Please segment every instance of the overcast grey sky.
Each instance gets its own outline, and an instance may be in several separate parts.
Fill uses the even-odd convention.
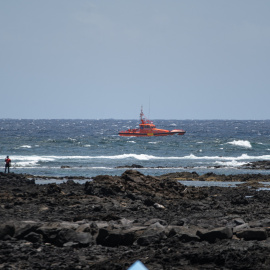
[[[0,0],[0,81],[1,93],[0,118],[99,119],[107,118],[124,119],[138,119],[142,104],[147,115],[150,110],[150,118],[158,119],[270,119],[270,15],[270,0],[264,0],[117,0],[56,0],[20,0],[14,1]]]

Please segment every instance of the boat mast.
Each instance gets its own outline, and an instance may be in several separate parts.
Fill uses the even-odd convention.
[[[153,122],[146,118],[145,117],[143,111],[143,106],[141,106],[141,111],[140,116],[141,124],[153,124]]]
[[[143,110],[143,106],[141,106],[141,109],[140,118],[142,125],[144,122],[144,117]]]

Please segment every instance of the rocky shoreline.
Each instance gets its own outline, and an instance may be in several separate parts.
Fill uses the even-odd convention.
[[[270,161],[266,160],[259,160],[261,161],[256,161],[247,163],[236,168],[238,168],[238,169],[257,170],[270,170]],[[147,168],[139,164],[138,164],[134,164],[130,165],[118,166],[116,168],[136,169]],[[209,169],[213,169],[213,168],[217,169],[222,168],[226,168],[226,166],[218,165],[213,167],[208,167]],[[191,169],[195,168],[193,167],[183,167],[179,166],[181,167],[175,167],[175,168]],[[152,168],[168,168],[165,166],[159,166],[157,167],[149,167]],[[64,168],[69,166],[61,166],[61,168]]]
[[[211,173],[199,176],[196,172],[167,174],[159,177],[146,176],[135,170],[128,170],[120,176],[100,175],[83,184],[75,183],[71,176],[66,183],[40,185],[36,184],[34,176],[0,173],[0,220],[0,269],[98,269],[125,270],[137,260],[142,261],[149,270],[158,269],[171,270],[182,269],[270,269],[270,216],[269,211],[270,191],[257,189],[264,182],[270,182],[270,176],[258,174],[234,175],[225,176]],[[180,184],[178,180],[221,181],[238,181],[244,183],[235,187],[188,187]]]

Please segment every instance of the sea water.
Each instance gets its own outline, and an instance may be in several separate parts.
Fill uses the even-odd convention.
[[[121,175],[127,168],[117,168],[134,164],[144,167],[136,170],[148,175],[160,175],[173,172],[194,171],[200,174],[211,172],[219,174],[259,173],[270,173],[266,170],[246,170],[240,166],[252,161],[270,160],[270,120],[262,121],[211,120],[155,120],[154,122],[158,128],[169,129],[186,129],[186,134],[182,136],[177,135],[161,137],[122,137],[118,136],[119,131],[137,127],[139,120],[30,120],[0,119],[0,158],[4,169],[4,159],[8,154],[12,161],[11,171],[17,173],[23,173],[44,176],[82,176],[90,178],[97,175]]]

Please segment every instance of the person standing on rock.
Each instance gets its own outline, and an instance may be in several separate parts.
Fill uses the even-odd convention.
[[[9,157],[8,155],[5,160],[5,174],[7,170],[9,174],[10,171],[9,168],[10,168],[11,160]]]

